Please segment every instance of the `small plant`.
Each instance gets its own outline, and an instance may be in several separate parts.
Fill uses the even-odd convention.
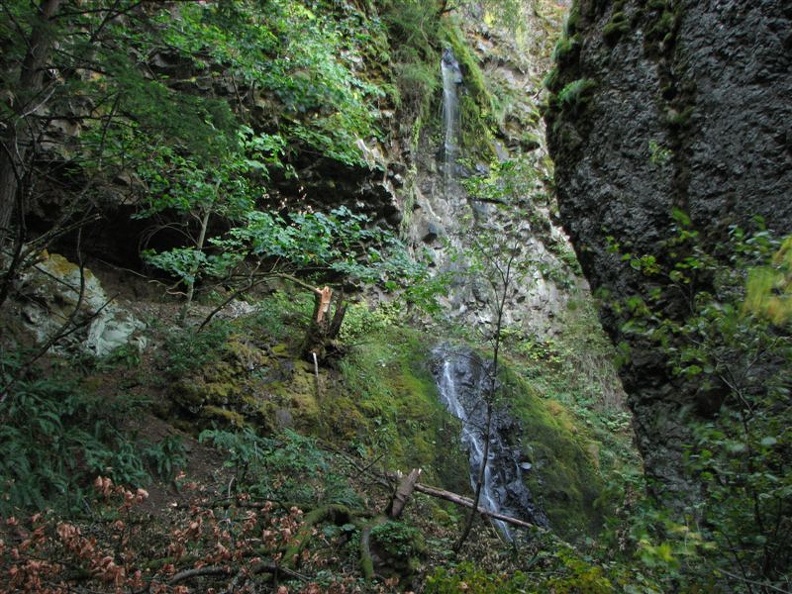
[[[403,575],[413,570],[417,560],[425,556],[427,551],[423,535],[419,529],[401,522],[389,521],[372,528],[370,534],[372,548],[378,552],[378,556],[383,558],[398,571]]]
[[[173,435],[168,435],[158,443],[145,447],[142,451],[142,455],[147,464],[157,476],[164,480],[170,480],[174,478],[178,471],[182,470],[186,465],[187,461],[187,453],[182,440],[179,436]]]
[[[231,326],[226,322],[217,320],[200,332],[191,328],[176,330],[169,335],[162,351],[164,352],[163,363],[167,376],[171,379],[180,379],[199,369],[211,361],[217,358],[231,332]]]
[[[557,98],[562,107],[566,107],[571,108],[583,102],[587,93],[596,86],[595,82],[586,78],[573,81],[564,86],[559,92]]]
[[[657,165],[662,165],[668,163],[673,156],[673,152],[670,149],[653,139],[649,141],[650,159],[651,163]]]
[[[16,382],[13,390],[0,403],[0,487],[4,495],[0,498],[0,515],[11,515],[17,510],[41,510],[52,506],[66,509],[80,508],[84,492],[84,485],[97,473],[105,473],[126,484],[141,484],[148,480],[141,454],[117,428],[112,408],[82,392],[77,382],[54,375],[48,378]]]

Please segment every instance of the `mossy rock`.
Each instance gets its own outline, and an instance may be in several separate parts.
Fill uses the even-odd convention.
[[[211,421],[213,425],[229,428],[243,428],[246,424],[246,420],[244,416],[235,410],[217,406],[211,406],[202,407],[201,416],[205,419]]]
[[[598,446],[588,437],[587,430],[557,401],[539,396],[524,384],[522,393],[512,407],[514,413],[519,417],[524,437],[522,448],[525,459],[531,462],[532,468],[527,478],[527,482],[538,503],[547,515],[554,530],[563,537],[571,540],[596,533],[601,528],[602,512],[597,502],[604,490],[604,485],[598,470],[599,460],[595,457],[599,452]]]
[[[622,36],[630,31],[631,25],[629,17],[623,12],[617,12],[612,16],[611,20],[607,23],[603,29],[603,37],[607,45],[612,47],[616,45],[619,40]]]

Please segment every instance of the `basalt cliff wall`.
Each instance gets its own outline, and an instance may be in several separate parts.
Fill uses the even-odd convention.
[[[615,342],[626,340],[631,348],[622,375],[634,414],[638,441],[657,492],[672,504],[686,500],[694,487],[681,469],[684,449],[690,441],[688,420],[714,414],[718,402],[696,386],[673,377],[665,354],[654,343],[621,332],[622,317],[614,306],[629,296],[646,294],[648,282],[663,293],[664,315],[685,319],[687,298],[676,295],[669,279],[648,277],[624,261],[623,255],[650,256],[670,267],[669,240],[679,233],[679,212],[686,213],[703,249],[725,263],[730,259],[726,238],[735,227],[749,228],[758,215],[772,232],[786,236],[792,229],[792,4],[783,0],[577,0],[572,7],[566,29],[556,49],[557,67],[546,80],[552,94],[546,118],[549,147],[555,162],[555,176],[561,215],[591,286],[603,296],[602,321]]]

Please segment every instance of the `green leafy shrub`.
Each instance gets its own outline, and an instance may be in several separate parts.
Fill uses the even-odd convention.
[[[3,494],[0,498],[0,515],[8,516],[19,510],[41,510],[51,507],[79,510],[86,488],[97,474],[111,475],[118,483],[137,485],[147,482],[148,476],[141,454],[131,441],[119,430],[117,424],[124,411],[114,410],[103,401],[82,391],[77,383],[54,374],[47,378],[17,381],[0,402],[0,484]]]
[[[165,372],[170,380],[181,379],[198,370],[211,361],[217,359],[232,331],[231,327],[226,321],[216,321],[201,331],[191,328],[187,328],[173,331],[168,335],[163,350],[163,363]]]
[[[181,438],[175,435],[168,435],[158,443],[144,446],[141,453],[144,460],[152,472],[164,480],[172,480],[179,470],[183,469],[186,465],[187,461],[187,452]]]
[[[261,437],[250,426],[237,431],[205,430],[199,435],[199,442],[209,443],[228,454],[226,466],[234,470],[235,478],[235,489],[259,497],[303,505],[333,504],[358,505],[361,501],[344,478],[334,472],[326,453],[320,449],[314,439],[289,431],[275,437]]]
[[[780,536],[792,523],[792,406],[790,402],[789,363],[792,359],[792,346],[787,317],[768,315],[764,299],[780,295],[764,282],[756,283],[756,273],[770,274],[783,290],[788,276],[787,250],[790,240],[780,241],[762,227],[761,220],[753,234],[733,227],[728,243],[710,251],[685,212],[675,212],[676,235],[665,244],[671,260],[625,254],[623,260],[649,277],[662,279],[684,303],[687,316],[668,316],[668,293],[656,290],[629,299],[619,311],[627,318],[622,332],[650,340],[666,355],[670,373],[694,401],[695,413],[688,421],[694,437],[686,452],[686,470],[705,486],[699,508],[690,511],[700,518],[701,527],[691,531],[664,531],[665,549],[657,540],[644,550],[668,556],[678,564],[677,545],[694,533],[701,541],[698,560],[686,563],[682,576],[693,583],[712,580],[699,571],[703,558],[716,569],[716,579],[741,592],[749,582],[783,588],[792,559],[792,543]]]
[[[370,533],[372,544],[385,554],[389,559],[408,564],[426,554],[426,544],[420,530],[403,522],[388,521],[372,528]]]

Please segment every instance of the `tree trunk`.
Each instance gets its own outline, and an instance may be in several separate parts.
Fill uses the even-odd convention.
[[[485,438],[484,448],[477,478],[475,489],[474,497],[472,501],[471,510],[462,533],[453,548],[456,553],[461,549],[468,537],[472,528],[476,513],[480,508],[479,504],[486,474],[486,470],[488,462],[491,436],[492,410],[492,404],[491,399],[487,399],[487,404],[485,428],[484,434]]]
[[[2,137],[2,150],[0,150],[0,247],[12,234],[13,226],[12,222],[15,210],[21,207],[20,193],[22,180],[26,177],[26,169],[32,143],[37,133],[29,116],[38,110],[48,100],[44,95],[44,70],[53,48],[52,26],[50,22],[58,10],[61,0],[42,0],[37,8],[37,16],[27,43],[28,51],[22,63],[18,80],[10,89],[13,95],[10,99],[15,114]]]
[[[398,519],[401,515],[408,500],[415,488],[416,483],[422,472],[420,468],[415,468],[407,475],[402,478],[386,511],[389,517],[393,519]]]
[[[338,336],[346,313],[346,305],[340,297],[335,298],[335,310],[331,317],[331,312],[334,295],[333,289],[326,286],[321,289],[314,289],[314,310],[311,322],[302,349],[303,358],[314,363],[325,360],[330,352],[334,347],[333,343]]]

